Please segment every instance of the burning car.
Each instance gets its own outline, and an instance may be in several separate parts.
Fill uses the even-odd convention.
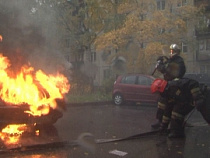
[[[0,128],[1,128],[8,124],[47,124],[54,124],[59,119],[63,116],[63,110],[65,110],[65,108],[64,101],[57,101],[63,106],[59,105],[58,104],[59,108],[55,109],[50,108],[49,113],[44,115],[36,116],[33,115],[26,112],[29,110],[29,109],[27,105],[23,105],[25,104],[19,106],[11,105],[0,104]],[[64,103],[61,103],[62,102]]]
[[[60,118],[64,115],[62,112],[65,108],[64,95],[70,90],[70,85],[67,78],[63,75],[57,72],[57,74],[46,74],[41,70],[35,71],[34,68],[29,65],[22,66],[19,72],[13,72],[10,68],[10,63],[8,58],[0,54],[0,123],[5,124],[18,124],[22,123],[33,124],[33,123],[40,124],[52,124],[56,122]]]

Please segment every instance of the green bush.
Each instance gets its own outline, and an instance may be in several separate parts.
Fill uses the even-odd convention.
[[[102,82],[102,85],[100,89],[102,93],[108,94],[106,93],[111,93],[113,89],[113,85],[115,80],[114,78],[110,78],[105,80]]]
[[[111,101],[111,93],[106,93],[108,94],[101,93],[101,91],[96,91],[92,93],[85,93],[78,95],[80,94],[77,94],[69,93],[66,97],[68,103],[79,103],[92,102],[107,101]]]
[[[92,87],[92,86],[88,84],[84,84],[80,85],[79,83],[75,83],[71,84],[71,88],[70,91],[66,97],[69,104],[70,103],[75,103],[92,102],[107,101],[111,101],[112,99],[112,92],[113,86],[115,79],[113,78],[109,78],[111,79],[104,80],[104,81],[100,87]]]

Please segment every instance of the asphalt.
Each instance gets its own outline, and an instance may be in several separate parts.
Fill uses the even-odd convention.
[[[71,115],[74,115],[71,120],[77,118],[79,112],[83,119],[78,121],[79,126],[81,127],[76,126],[77,134],[86,131],[94,136],[95,140],[104,139],[109,142],[96,144],[94,150],[92,145],[85,144],[80,144],[80,147],[73,151],[69,156],[78,157],[96,157],[105,158],[120,157],[135,158],[139,157],[144,158],[205,158],[210,158],[210,129],[208,124],[204,120],[199,112],[195,110],[191,114],[187,119],[187,124],[191,125],[185,128],[186,138],[170,139],[165,135],[153,134],[155,135],[138,136],[144,133],[151,132],[151,124],[155,122],[156,105],[144,104],[132,105],[116,106],[111,103],[113,102],[96,102],[94,103],[79,104],[73,105],[68,105],[71,111]],[[114,139],[119,139],[120,141],[111,141]],[[75,126],[74,122],[70,125],[71,126]],[[71,139],[68,135],[66,139]],[[71,132],[72,136],[75,134]],[[80,127],[84,128],[83,131]],[[133,136],[137,136],[134,139]]]
[[[156,106],[149,105],[132,105],[116,106],[108,102],[99,103],[71,104],[67,105],[67,110],[62,118],[52,127],[43,126],[40,130],[41,135],[39,137],[30,135],[25,135],[21,140],[22,142],[8,151],[1,147],[0,153],[0,157],[30,158],[39,157],[46,158],[50,157],[59,158],[81,158],[85,157],[96,158],[115,158],[119,157],[130,158],[197,158],[210,158],[210,129],[198,111],[194,111],[187,122],[192,126],[185,129],[186,138],[178,139],[170,139],[166,136],[157,134],[151,135],[139,136],[143,133],[151,132],[151,125],[155,120]],[[103,140],[104,142],[99,142]]]

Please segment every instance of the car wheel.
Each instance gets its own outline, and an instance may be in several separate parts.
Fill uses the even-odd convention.
[[[121,94],[118,93],[114,95],[113,100],[115,105],[122,105],[124,101],[123,102],[123,98]]]

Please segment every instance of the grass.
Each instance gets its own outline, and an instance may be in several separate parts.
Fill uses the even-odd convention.
[[[99,92],[94,92],[94,93],[78,94],[71,94],[71,93],[66,96],[67,102],[68,103],[79,103],[94,102],[106,101],[110,101],[112,100],[112,96],[111,93],[107,94],[106,94]]]

